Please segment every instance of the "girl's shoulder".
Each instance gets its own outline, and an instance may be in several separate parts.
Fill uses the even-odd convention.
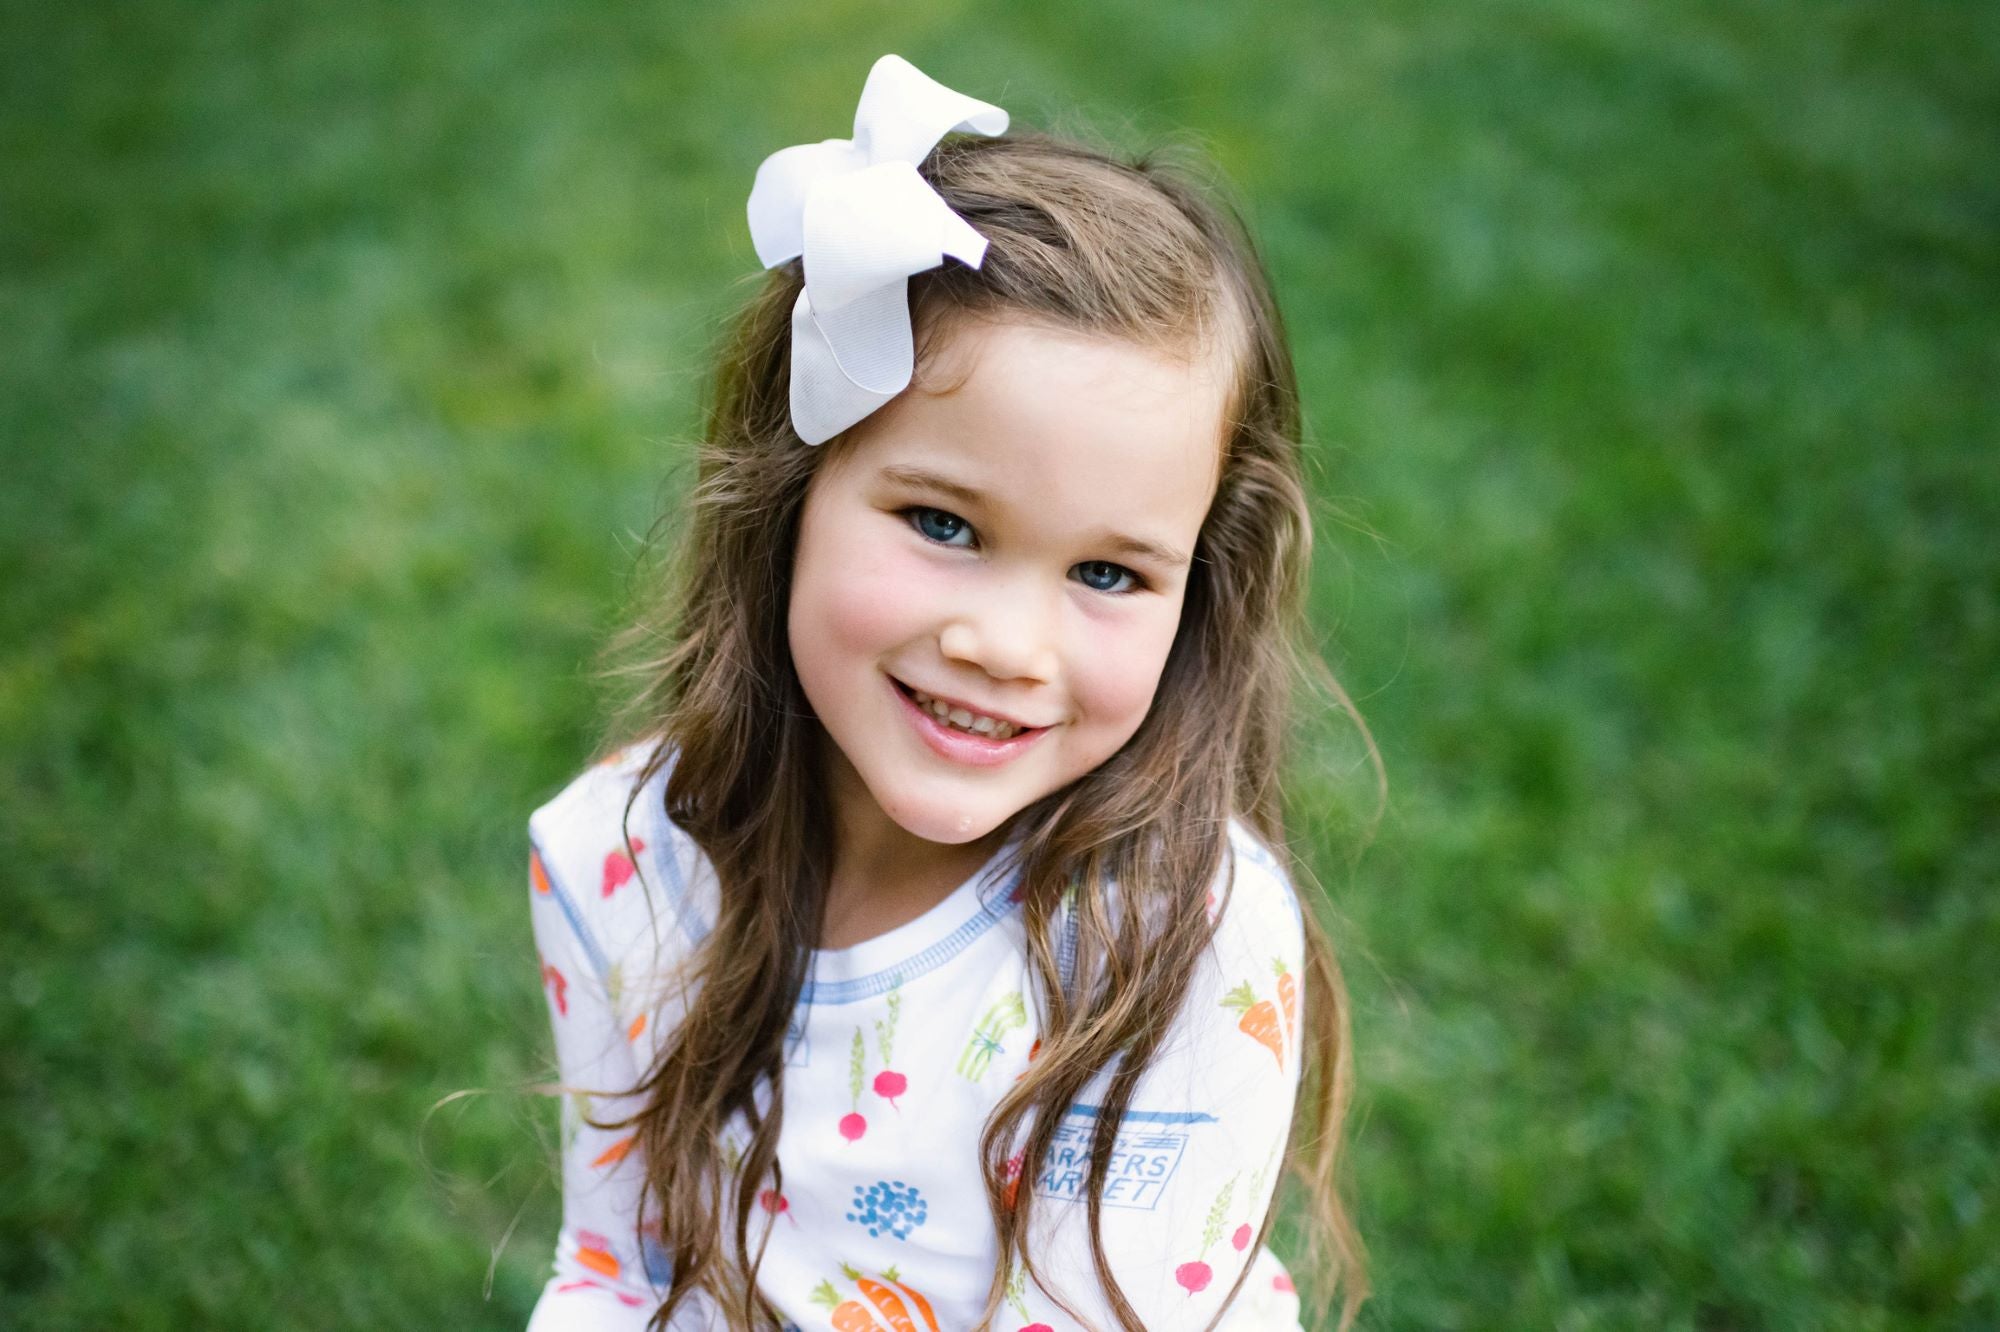
[[[1301,958],[1304,951],[1303,911],[1287,860],[1241,818],[1231,820],[1229,847],[1209,896],[1210,918],[1221,918],[1216,932],[1218,949],[1248,944],[1259,952],[1275,949],[1289,958]]]
[[[712,877],[703,854],[666,814],[664,790],[672,755],[653,765],[655,745],[641,742],[625,748],[579,772],[528,816],[533,892],[554,899],[592,969],[602,975],[633,974],[635,947],[644,944],[648,962],[662,962],[704,937],[713,918]]]

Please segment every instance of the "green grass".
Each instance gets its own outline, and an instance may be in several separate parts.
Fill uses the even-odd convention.
[[[712,331],[755,270],[741,205],[762,154],[845,131],[868,62],[887,49],[1037,125],[1095,123],[1133,146],[1184,133],[1208,145],[1248,202],[1291,320],[1325,495],[1361,520],[1322,528],[1316,623],[1383,745],[1393,802],[1371,846],[1355,845],[1371,799],[1352,735],[1329,720],[1306,734],[1294,796],[1354,985],[1362,1092],[1354,1175],[1378,1284],[1370,1327],[1896,1328],[2000,1324],[2000,906],[2000,261],[2000,11],[1974,3],[1488,3],[942,7],[467,4],[215,4],[14,7],[0,65],[0,957],[0,1324],[12,1327],[519,1327],[545,1270],[555,1218],[547,1104],[520,1091],[545,1071],[545,1032],[522,896],[523,819],[585,756],[603,703],[586,667],[622,607],[636,543],[677,481]]]

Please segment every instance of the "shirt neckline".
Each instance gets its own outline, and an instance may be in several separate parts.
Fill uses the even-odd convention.
[[[873,997],[946,962],[1018,907],[1019,866],[1016,857],[1026,826],[1018,822],[988,861],[930,910],[880,935],[839,950],[812,949],[799,1004],[842,1004]],[[684,877],[677,847],[686,839],[667,816],[663,803],[666,769],[663,765],[644,801],[649,808],[656,842],[645,854],[660,867],[663,890],[691,943],[700,947],[712,929],[713,901],[697,904],[701,895]],[[705,874],[707,892],[713,894],[713,873]],[[689,848],[698,865],[702,858],[698,848]]]
[[[871,938],[837,949],[815,949],[810,952],[811,977],[805,998],[823,1001],[831,995],[859,988],[876,989],[874,982],[894,983],[899,972],[910,974],[929,967],[912,965],[949,946],[962,935],[967,940],[1013,908],[1012,890],[1018,878],[1011,861],[1021,839],[1017,828],[983,864],[939,902],[916,917]]]

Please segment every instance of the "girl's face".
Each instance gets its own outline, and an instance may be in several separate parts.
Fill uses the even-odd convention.
[[[957,845],[984,837],[1026,806],[1093,770],[1130,739],[1146,715],[1179,623],[1192,552],[1218,482],[1226,371],[1210,361],[1184,362],[1125,341],[1008,322],[960,328],[937,353],[964,381],[938,394],[915,385],[859,424],[813,478],[803,510],[789,608],[789,643],[804,692],[835,745],[829,782],[840,826]],[[936,717],[934,700],[946,704],[971,731]]]

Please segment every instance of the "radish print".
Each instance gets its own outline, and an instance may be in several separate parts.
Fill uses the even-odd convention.
[[[850,1075],[850,1090],[854,1110],[841,1119],[838,1126],[841,1136],[850,1143],[859,1139],[866,1133],[867,1121],[858,1108],[865,1072],[865,1043],[861,1029],[857,1025],[853,1039]]]
[[[1175,1271],[1176,1280],[1191,1296],[1204,1290],[1210,1284],[1213,1274],[1209,1265],[1202,1259],[1220,1236],[1237,1177],[1233,1174],[1219,1194],[1207,1217],[1201,1249],[1195,1260],[1180,1264]]]
[[[1252,1237],[1252,1228],[1245,1222],[1239,1226],[1232,1236],[1232,1246],[1239,1252],[1246,1248]]]
[[[1230,991],[1222,1001],[1222,1005],[1239,1013],[1238,1029],[1272,1050],[1281,1070],[1285,1067],[1284,1037],[1277,1007],[1270,1000],[1258,1000],[1250,983],[1246,980]]]
[[[884,1069],[873,1080],[872,1086],[876,1094],[890,1101],[891,1105],[900,1113],[900,1107],[895,1100],[908,1089],[906,1076],[888,1067],[892,1062],[893,1041],[900,1008],[900,980],[887,996],[888,1017],[886,1023],[877,1019],[875,1026]]]
[[[759,1193],[759,1205],[768,1213],[775,1217],[782,1213],[796,1227],[798,1223],[791,1214],[788,1200],[778,1190],[766,1188]]]
[[[543,984],[551,987],[551,1000],[559,1016],[567,1016],[566,995],[567,982],[561,972],[551,964],[546,963],[538,952],[537,957],[540,964]]]
[[[602,897],[609,898],[620,887],[632,878],[635,864],[623,849],[614,849],[605,856],[602,873]],[[631,842],[631,849],[634,854],[643,853],[647,847],[643,840],[634,838]]]
[[[994,1057],[1003,1052],[1002,1038],[1010,1032],[1026,1025],[1027,1017],[1022,992],[1016,990],[1008,993],[989,1006],[976,1025],[957,1063],[957,1073],[975,1082],[983,1077]]]

